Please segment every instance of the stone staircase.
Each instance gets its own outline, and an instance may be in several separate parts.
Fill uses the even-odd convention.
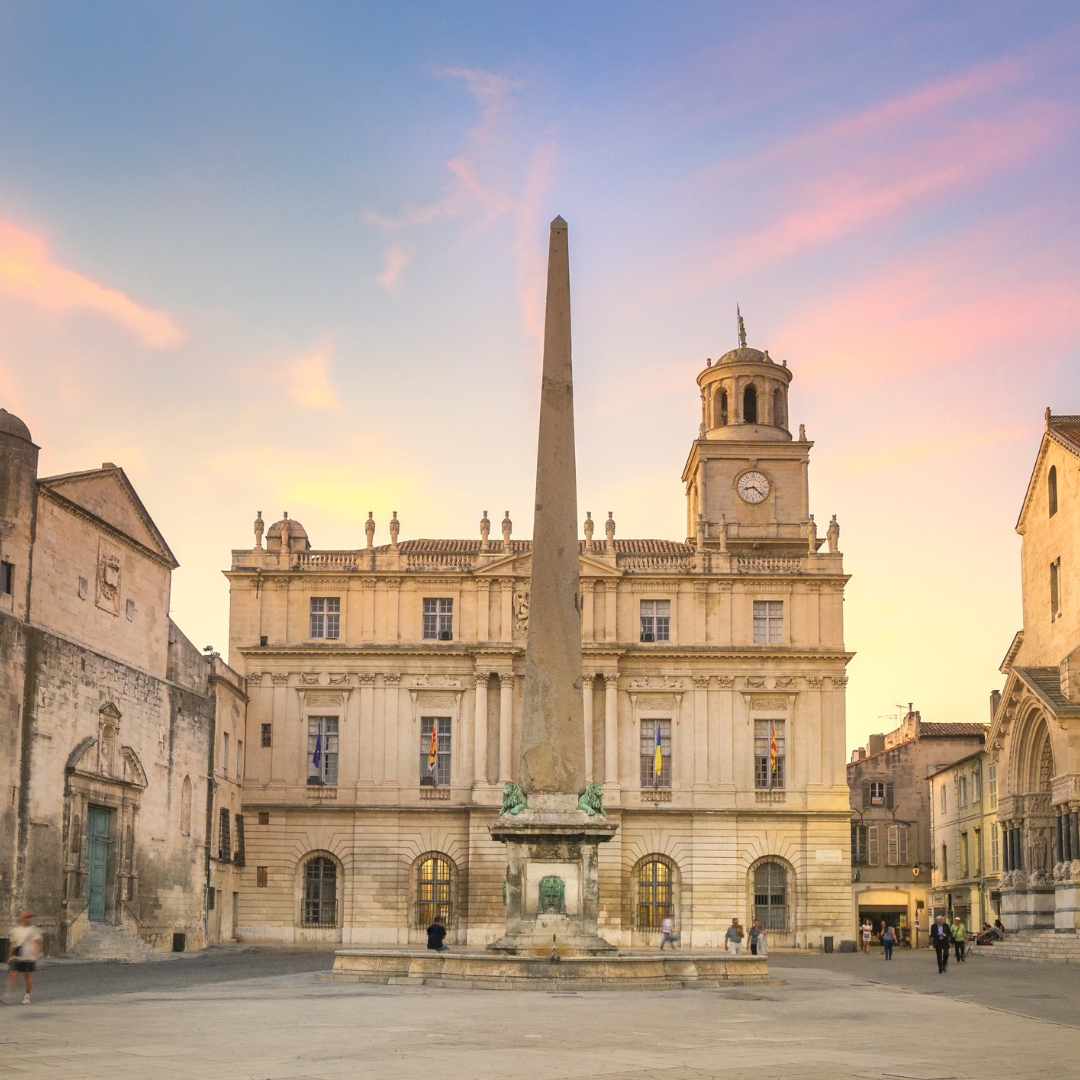
[[[130,962],[159,959],[165,955],[137,937],[118,926],[102,923],[90,923],[80,940],[66,955],[70,958],[104,960],[120,960]]]
[[[991,946],[969,946],[968,954],[992,959],[1062,964],[1080,964],[1080,937],[1073,933],[1059,934],[1051,930],[1029,930],[1009,934],[1004,942],[998,942]]]

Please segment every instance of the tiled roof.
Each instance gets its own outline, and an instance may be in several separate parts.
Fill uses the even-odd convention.
[[[985,737],[988,731],[988,725],[976,723],[950,722],[939,723],[931,722],[919,722],[919,737],[957,737],[978,736]]]
[[[1080,705],[1071,701],[1061,693],[1060,672],[1057,667],[1014,667],[1013,671],[1040,697],[1058,714],[1080,714]]]
[[[1080,451],[1080,416],[1063,416],[1057,417],[1051,416],[1048,421],[1048,428],[1076,449]]]

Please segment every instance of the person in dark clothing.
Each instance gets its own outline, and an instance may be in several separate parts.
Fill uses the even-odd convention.
[[[950,929],[943,916],[938,916],[936,922],[931,925],[929,931],[930,941],[934,948],[936,953],[939,973],[946,973],[950,948],[952,941]]]
[[[443,943],[447,932],[441,916],[436,916],[432,924],[428,926],[427,931],[428,942],[427,943],[427,948],[435,951],[448,951],[448,947]]]
[[[892,959],[892,953],[896,940],[895,929],[891,926],[885,925],[881,935],[881,940],[884,951],[884,957],[887,961]]]

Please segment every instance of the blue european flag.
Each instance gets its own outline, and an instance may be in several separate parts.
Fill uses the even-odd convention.
[[[322,753],[322,738],[320,732],[317,737],[312,759],[313,766],[316,768],[320,768]]]

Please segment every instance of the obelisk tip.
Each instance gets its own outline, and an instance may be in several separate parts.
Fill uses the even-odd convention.
[[[552,230],[559,229],[567,229],[567,222],[559,215],[552,221],[550,226]]]

